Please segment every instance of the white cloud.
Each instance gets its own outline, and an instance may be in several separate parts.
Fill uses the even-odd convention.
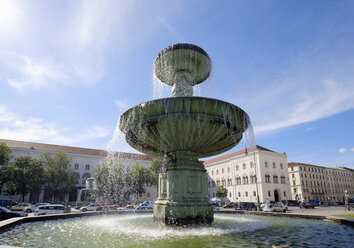
[[[123,100],[116,100],[114,101],[115,105],[119,108],[119,110],[123,111],[127,110],[132,106],[130,105],[129,105],[127,100],[125,99]]]
[[[354,108],[354,84],[352,81],[318,80],[310,78],[311,79],[303,79],[306,83],[313,79],[313,84],[307,85],[300,81],[292,80],[287,81],[282,84],[278,82],[280,86],[274,88],[271,86],[267,89],[257,91],[254,102],[258,106],[254,110],[253,116],[255,125],[254,129],[257,134],[263,133],[304,123],[313,121],[334,115],[350,109]],[[254,104],[251,108],[255,108]]]
[[[351,148],[351,151],[354,152],[354,148]]]
[[[57,82],[61,83],[65,83],[65,77],[64,73],[60,69],[60,68],[51,63],[38,61],[27,57],[22,57],[18,62],[12,65],[19,71],[21,75],[21,79],[8,79],[8,84],[16,89],[20,92],[23,92],[28,89],[38,89],[44,86],[49,86],[47,85],[53,84]]]
[[[346,152],[346,148],[341,148],[337,151],[340,153],[345,153]]]
[[[82,143],[96,139],[107,137],[110,133],[110,129],[102,126],[95,125],[82,130],[82,131],[74,134],[72,130],[62,127],[61,127],[54,123],[44,121],[43,119],[31,117],[25,117],[9,111],[4,105],[0,105],[0,138],[25,141],[33,141],[50,143],[68,145],[73,145]]]

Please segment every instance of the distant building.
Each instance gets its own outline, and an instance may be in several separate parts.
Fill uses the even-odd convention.
[[[4,143],[12,149],[12,154],[13,158],[21,156],[30,156],[34,158],[39,158],[41,153],[46,152],[54,153],[58,151],[64,152],[72,158],[71,163],[76,175],[77,181],[75,188],[76,190],[70,196],[70,201],[79,201],[79,193],[81,189],[85,188],[86,179],[93,177],[95,167],[105,161],[107,155],[107,151],[103,150],[76,147],[55,145],[39,143],[18,141],[10,140],[0,139],[0,143]],[[148,168],[151,164],[152,157],[146,155],[127,153],[119,153],[119,157],[121,158],[123,163],[127,166],[131,166],[137,163]],[[157,196],[157,191],[155,187],[147,187],[146,191],[139,200],[144,201],[149,201],[154,200]],[[44,195],[43,191],[38,194],[34,193],[25,195],[25,201],[43,201]],[[21,195],[10,196],[1,189],[0,190],[0,200],[10,200],[17,201],[21,199]]]
[[[332,168],[325,167],[316,165],[292,162],[288,164],[289,170],[289,174],[292,196],[292,200],[307,201],[316,199],[320,201],[330,201],[343,202],[345,201],[344,196],[346,192],[352,197],[354,196],[354,170],[349,168],[336,166]]]
[[[257,202],[259,197],[259,202],[272,201],[279,201],[291,199],[288,172],[287,154],[283,153],[278,153],[260,146],[256,146],[251,148],[232,153],[205,161],[204,164],[208,174],[208,178],[209,198],[215,198],[218,186],[223,185],[228,191],[228,195],[226,201],[237,202]]]

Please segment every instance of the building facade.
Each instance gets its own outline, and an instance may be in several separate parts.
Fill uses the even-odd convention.
[[[274,201],[285,201],[291,198],[288,173],[287,155],[284,153],[278,153],[260,146],[255,147],[232,153],[220,157],[205,161],[204,164],[208,174],[208,180],[209,198],[215,198],[218,186],[224,186],[228,191],[228,195],[226,201],[235,202],[258,202],[259,197],[259,202]]]
[[[76,175],[77,183],[75,187],[76,191],[72,197],[72,201],[79,201],[80,191],[86,187],[86,179],[93,177],[95,168],[106,160],[107,156],[107,151],[104,150],[65,146],[19,141],[0,139],[0,143],[4,143],[12,149],[12,153],[13,159],[20,156],[29,156],[33,158],[39,158],[43,152],[49,152],[53,154],[58,151],[64,152],[71,157],[71,164]],[[115,156],[119,157],[120,161],[125,165],[129,167],[137,163],[145,167],[150,167],[152,158],[146,155],[127,153],[116,153]],[[145,193],[138,199],[142,201],[150,201],[156,199],[157,195],[157,191],[155,187],[147,187]],[[0,200],[7,200],[18,201],[22,198],[19,194],[13,196],[9,195],[1,189]],[[43,190],[39,195],[27,194],[25,197],[25,201],[43,201],[44,193]]]
[[[333,168],[324,167],[310,164],[292,162],[288,164],[289,174],[292,196],[292,200],[302,201],[317,200],[322,201],[345,202],[345,193],[349,194],[349,198],[354,196],[354,170],[350,169],[350,168],[334,166]]]

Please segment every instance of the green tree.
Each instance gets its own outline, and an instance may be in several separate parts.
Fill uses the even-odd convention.
[[[135,196],[137,201],[138,201],[142,194],[145,193],[145,186],[148,182],[148,170],[144,167],[139,164],[134,164],[130,169],[128,174],[131,187],[131,191]]]
[[[96,181],[97,187],[97,196],[102,202],[111,203],[123,202],[129,200],[131,192],[130,187],[130,179],[128,175],[128,171],[129,172],[128,168],[118,161],[110,160],[98,166],[94,169],[94,177]]]
[[[9,164],[11,157],[11,155],[10,155],[12,152],[11,148],[10,148],[4,143],[0,143],[0,166],[5,166]]]
[[[9,194],[20,193],[22,196],[22,202],[24,197],[27,193],[40,190],[42,185],[44,181],[43,176],[43,167],[41,161],[37,159],[34,159],[28,156],[21,156],[23,157],[18,157],[11,163],[7,166],[4,167],[2,173],[4,173],[3,180],[5,184],[4,190]]]
[[[52,197],[54,201],[63,200],[66,194],[69,194],[71,190],[76,184],[76,179],[73,168],[70,164],[71,158],[64,153],[58,151],[53,155],[48,152],[41,153],[41,160],[43,164],[44,170],[44,174],[46,181],[45,185],[45,189]]]
[[[153,158],[151,164],[151,165],[148,170],[148,180],[147,178],[148,183],[152,186],[158,187],[159,173],[161,172],[164,162],[164,160],[160,158]]]
[[[224,187],[223,186],[219,186],[216,192],[216,196],[219,198],[221,198],[221,202],[223,203],[223,198],[226,197],[227,197],[228,190]]]

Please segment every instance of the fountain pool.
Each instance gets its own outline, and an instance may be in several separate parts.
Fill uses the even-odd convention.
[[[120,214],[118,215],[95,216],[61,220],[36,222],[19,225],[6,232],[0,234],[0,245],[8,245],[24,247],[81,247],[167,247],[270,247],[275,244],[284,244],[293,247],[351,247],[354,233],[352,228],[344,225],[340,225],[329,221],[292,218],[234,214],[214,214],[214,223],[195,226],[167,226],[158,222],[153,222],[152,214]]]

